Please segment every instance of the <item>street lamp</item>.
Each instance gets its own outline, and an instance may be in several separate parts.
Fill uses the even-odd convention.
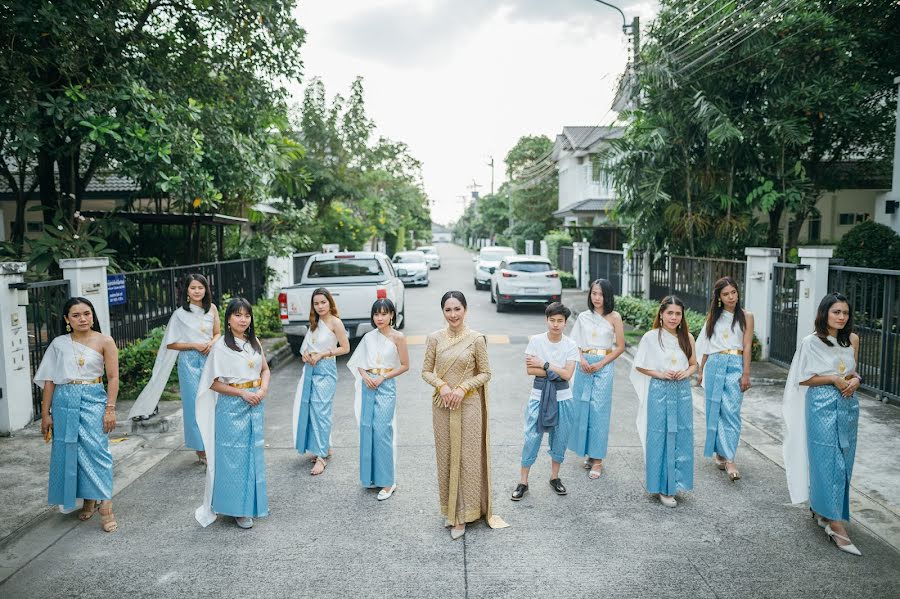
[[[631,25],[627,24],[627,20],[622,10],[618,7],[603,0],[594,0],[613,9],[619,12],[622,17],[623,21],[622,30],[627,35],[632,27]]]

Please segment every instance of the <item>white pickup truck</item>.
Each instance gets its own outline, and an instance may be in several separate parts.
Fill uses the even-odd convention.
[[[343,322],[351,339],[361,337],[372,328],[370,323],[371,307],[376,299],[387,298],[395,304],[398,312],[396,327],[402,329],[405,325],[405,286],[398,277],[388,256],[379,252],[345,252],[318,254],[311,256],[306,263],[299,283],[282,289],[278,297],[282,327],[293,352],[299,354],[302,341],[308,330],[312,294],[315,289],[325,287],[333,296]]]

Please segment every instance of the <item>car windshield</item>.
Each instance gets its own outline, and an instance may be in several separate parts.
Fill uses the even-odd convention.
[[[500,261],[504,258],[515,253],[514,251],[510,250],[483,250],[480,255],[480,260],[491,261]]]
[[[423,247],[418,249],[421,251],[427,254],[437,254],[437,252],[435,248],[431,247]]]
[[[424,254],[417,252],[416,253],[400,254],[395,254],[393,261],[395,263],[401,263],[405,264],[414,263],[422,263],[426,262]]]
[[[531,273],[547,272],[551,270],[550,264],[545,262],[527,262],[523,261],[521,262],[512,262],[507,265],[506,269],[510,271],[521,272],[533,272]]]
[[[311,263],[308,271],[307,278],[327,278],[344,277],[367,276],[377,276],[382,274],[381,268],[378,262],[375,258],[355,258],[351,259],[329,260],[316,261]]]

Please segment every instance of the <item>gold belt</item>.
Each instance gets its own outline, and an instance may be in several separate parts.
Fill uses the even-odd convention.
[[[69,384],[81,385],[85,385],[98,384],[102,383],[102,376],[92,380],[72,380]]]
[[[740,350],[734,349],[730,349],[728,350],[724,350],[717,353],[723,354],[732,355],[742,355],[744,351]]]
[[[608,355],[612,353],[612,349],[581,349],[582,354],[603,356]]]
[[[366,369],[368,373],[377,375],[381,376],[389,373],[394,369],[388,368],[378,368],[374,369]]]
[[[240,389],[244,389],[258,387],[261,385],[261,379],[256,379],[258,380],[239,383],[228,383],[229,386],[235,388]]]

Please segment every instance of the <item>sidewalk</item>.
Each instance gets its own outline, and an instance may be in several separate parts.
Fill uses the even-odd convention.
[[[880,402],[870,395],[859,393],[860,409],[857,449],[851,486],[851,514],[853,521],[865,527],[873,534],[900,551],[900,466],[895,458],[900,452],[900,407]],[[742,409],[743,426],[741,443],[783,468],[782,445],[784,430],[782,415],[782,399],[788,370],[770,362],[753,362],[751,368],[751,389],[745,394]],[[563,296],[566,305],[580,312],[586,301],[586,293],[578,290],[565,290]],[[702,388],[694,386],[694,409],[705,415],[705,396]],[[629,359],[633,357],[636,347],[630,345],[625,353]],[[695,441],[706,434],[702,427],[695,430]],[[740,466],[740,452],[736,460]]]

